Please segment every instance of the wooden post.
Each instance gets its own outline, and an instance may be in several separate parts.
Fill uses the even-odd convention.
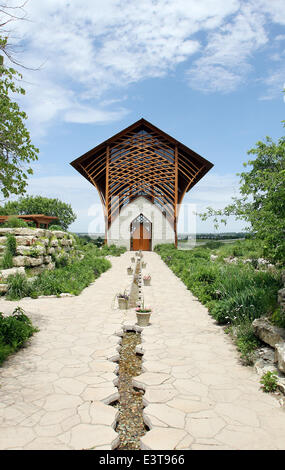
[[[108,242],[107,237],[109,225],[109,166],[110,152],[110,148],[108,144],[106,151],[106,183],[105,202],[105,246]]]
[[[178,148],[176,144],[175,149],[175,189],[174,208],[174,223],[175,239],[175,243],[176,249],[178,244],[177,233],[177,215],[178,195]]]

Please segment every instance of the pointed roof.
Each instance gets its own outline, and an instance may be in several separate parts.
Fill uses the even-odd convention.
[[[179,147],[178,148],[189,160],[193,160],[198,163],[199,172],[191,183],[187,187],[187,192],[214,166],[213,164],[191,149],[179,141],[155,126],[151,123],[143,118],[142,118],[96,146],[81,156],[71,162],[70,164],[87,179],[90,181],[84,169],[84,163],[91,160],[89,159],[96,155],[109,146],[116,143],[122,137],[134,131],[143,129],[155,132],[157,134],[166,141],[168,141],[171,145]]]

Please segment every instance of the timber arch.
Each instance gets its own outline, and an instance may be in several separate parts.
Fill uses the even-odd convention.
[[[120,233],[120,228],[115,227],[120,223],[120,216],[124,208],[135,209],[136,200],[143,198],[161,213],[172,227],[173,239],[177,246],[177,230],[178,208],[187,192],[212,168],[213,164],[202,157],[195,152],[144,119],[141,119],[130,126],[94,148],[70,164],[97,188],[104,210],[106,230],[106,242],[118,243],[123,244],[129,249],[130,237],[130,231],[127,240]],[[157,236],[152,243],[164,241]],[[109,232],[113,228],[113,234],[110,239]],[[165,242],[171,241],[168,234]],[[153,226],[156,221],[152,220]],[[139,214],[135,213],[133,218]]]

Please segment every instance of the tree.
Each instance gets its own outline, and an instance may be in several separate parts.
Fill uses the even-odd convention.
[[[20,86],[15,84],[15,80],[22,80],[22,75],[12,68],[6,68],[0,61],[0,189],[5,198],[9,197],[12,194],[22,194],[26,192],[27,181],[28,175],[34,174],[30,167],[26,168],[24,166],[38,159],[38,149],[32,145],[30,135],[24,123],[27,118],[26,112],[20,110],[18,103],[12,100],[10,94],[17,94],[24,95],[26,91]],[[0,43],[4,48],[7,40],[0,38]]]
[[[58,221],[56,223],[66,230],[70,224],[76,220],[76,215],[73,211],[71,205],[63,202],[57,199],[48,198],[40,196],[27,196],[21,198],[17,201],[10,201],[5,204],[0,210],[0,215],[16,215],[39,214],[45,214],[45,215],[58,217]]]
[[[248,151],[248,155],[256,155],[255,159],[243,164],[245,167],[249,166],[252,168],[247,172],[240,173],[240,191],[241,197],[237,198],[233,198],[233,203],[220,210],[214,210],[208,207],[206,212],[200,215],[204,221],[209,217],[214,217],[215,224],[226,223],[225,217],[233,215],[238,219],[246,221],[249,225],[249,229],[253,231],[255,238],[261,240],[263,244],[264,255],[273,260],[283,264],[285,260],[285,137],[280,138],[276,144],[270,137],[266,137],[265,143],[261,141],[257,142],[256,147]]]

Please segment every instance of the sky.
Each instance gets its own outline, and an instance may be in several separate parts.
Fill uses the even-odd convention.
[[[71,204],[78,217],[69,229],[76,232],[97,231],[102,224],[103,214],[96,189],[70,166],[70,162],[142,117],[183,143],[214,164],[213,169],[185,196],[184,203],[193,205],[199,213],[207,207],[221,208],[231,202],[231,198],[238,195],[239,179],[237,173],[243,170],[243,163],[249,159],[247,152],[268,135],[276,140],[284,134],[281,122],[285,118],[283,89],[285,85],[285,10],[284,0],[147,0],[33,0],[29,0],[22,11],[17,11],[26,19],[10,22],[10,43],[14,45],[17,60],[29,69],[21,69],[26,96],[20,99],[21,106],[29,116],[27,123],[34,144],[40,149],[39,160],[33,165],[34,175],[29,179],[28,194],[56,197]],[[230,219],[226,227],[221,227],[221,231],[240,231],[245,227],[242,222]],[[198,217],[196,221],[197,232],[214,232],[212,221],[202,222]],[[20,0],[5,0],[9,7],[19,5]]]

